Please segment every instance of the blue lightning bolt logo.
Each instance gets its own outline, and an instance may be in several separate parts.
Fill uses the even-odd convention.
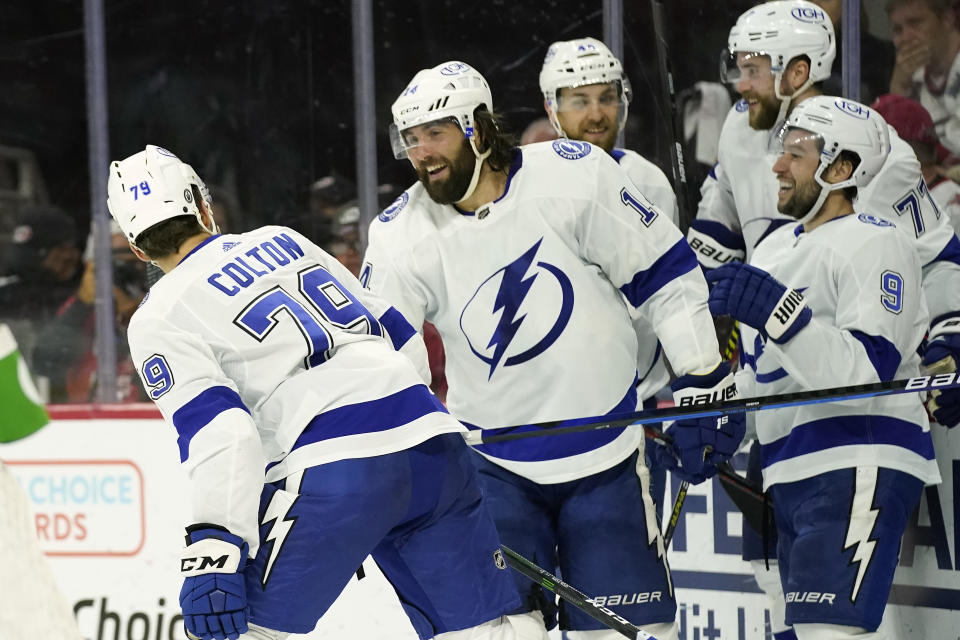
[[[460,327],[466,337],[472,353],[489,366],[488,381],[499,366],[508,367],[526,362],[545,352],[561,335],[572,315],[574,300],[573,286],[568,276],[558,266],[542,261],[537,261],[536,256],[543,241],[541,237],[537,242],[514,261],[497,271],[482,283],[463,309],[460,319]],[[548,279],[553,279],[559,288],[559,307],[557,316],[550,325],[545,321],[543,300],[550,301],[550,294],[543,294],[539,287],[535,296],[541,296],[530,310],[533,315],[532,325],[543,334],[533,345],[518,353],[507,354],[528,314],[519,311],[542,270]],[[490,317],[491,311],[489,299],[484,292],[498,286],[492,305],[492,316],[496,318],[496,325],[488,341],[486,330],[479,336],[477,326],[489,327],[484,321]],[[525,343],[534,337],[525,334]],[[482,299],[486,301],[475,305],[474,302]]]
[[[271,498],[263,517],[261,524],[265,525],[272,520],[273,524],[269,532],[264,538],[264,543],[273,541],[268,559],[266,563],[261,581],[261,585],[265,588],[275,562],[290,531],[296,522],[297,518],[287,519],[287,515],[297,499],[303,471],[299,471],[288,477],[285,484],[285,491],[276,491]]]
[[[850,565],[857,562],[858,566],[857,575],[851,597],[855,602],[865,574],[869,566],[876,544],[875,540],[870,539],[879,511],[873,508],[872,504],[876,486],[878,467],[862,467],[856,469],[856,480],[849,524],[844,546],[844,551],[856,546]]]
[[[520,307],[538,274],[524,278],[542,242],[542,238],[538,242],[512,263],[504,268],[501,283],[493,309],[494,313],[502,310],[498,324],[486,348],[495,347],[492,357],[483,359],[490,364],[489,380],[503,355],[519,329],[526,315],[517,316]]]

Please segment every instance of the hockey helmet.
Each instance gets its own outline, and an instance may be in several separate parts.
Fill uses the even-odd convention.
[[[555,114],[560,109],[559,92],[560,88],[571,88],[595,84],[614,82],[618,83],[620,105],[618,126],[621,131],[626,121],[629,104],[632,98],[632,90],[629,82],[624,73],[621,61],[617,59],[604,43],[594,38],[589,37],[572,40],[554,42],[548,48],[539,77],[540,87],[549,110],[551,122],[561,137],[565,135]]]
[[[192,167],[162,147],[147,145],[145,149],[121,161],[112,162],[109,169],[107,207],[131,245],[143,231],[165,220],[184,215],[194,215],[203,227],[212,233],[216,233],[216,225],[212,223],[212,228],[203,224],[202,212],[191,187],[196,186],[208,207],[212,204],[209,191]]]
[[[814,140],[819,152],[819,163],[813,177],[822,188],[820,198],[809,213],[817,213],[828,192],[852,186],[862,189],[879,173],[890,151],[890,137],[888,125],[878,112],[860,103],[848,99],[831,96],[817,96],[805,100],[796,105],[777,135],[781,145],[797,143],[805,138]],[[827,183],[822,176],[824,170],[834,162],[842,151],[854,152],[859,158],[859,163],[849,178],[837,183]],[[791,135],[796,130],[800,135]]]
[[[474,139],[474,112],[478,106],[483,106],[489,111],[493,110],[492,94],[488,83],[480,73],[467,64],[457,61],[448,61],[429,69],[423,69],[417,73],[391,107],[393,122],[390,127],[391,144],[396,159],[407,158],[407,150],[413,147],[402,133],[409,128],[448,118],[456,122],[467,138]]]
[[[779,99],[786,99],[780,93],[780,79],[791,61],[800,56],[807,56],[810,61],[809,77],[806,84],[798,89],[796,93],[800,93],[814,83],[827,79],[831,74],[832,66],[836,53],[836,41],[832,22],[824,10],[815,4],[806,0],[774,0],[754,7],[742,14],[728,34],[728,47],[721,56],[721,78],[724,82],[734,84],[740,80],[740,71],[737,62],[737,54],[741,53],[756,56],[769,56],[776,94]]]

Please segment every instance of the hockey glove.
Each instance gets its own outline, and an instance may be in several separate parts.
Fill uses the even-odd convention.
[[[932,375],[955,372],[960,361],[960,333],[940,334],[928,343],[923,354],[922,365],[925,374]],[[960,422],[960,389],[949,389],[941,391],[932,391],[926,403],[928,411],[937,422],[950,428],[957,426]]]
[[[181,555],[181,573],[185,579],[180,594],[180,603],[187,637],[196,640],[234,640],[248,631],[248,611],[243,570],[248,554],[248,544],[225,529],[211,525],[193,525],[187,529],[187,546]]]
[[[666,431],[673,439],[673,449],[680,461],[680,468],[673,471],[682,479],[698,483],[716,474],[716,464],[730,458],[737,451],[745,432],[745,416],[742,412],[731,415],[706,417],[687,420],[679,420]],[[737,397],[733,375],[727,362],[722,362],[710,374],[702,375],[688,374],[680,377],[671,384],[676,406],[681,407],[731,400]]]
[[[711,286],[709,297],[709,309],[713,315],[728,315],[741,322],[756,329],[764,338],[783,345],[811,321],[812,315],[801,292],[789,289],[765,271],[749,265],[740,263],[730,263],[709,272],[706,277]]]

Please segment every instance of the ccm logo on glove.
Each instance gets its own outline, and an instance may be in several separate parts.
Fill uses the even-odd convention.
[[[206,538],[187,546],[181,558],[181,573],[190,576],[212,573],[233,573],[238,570],[241,559],[241,550],[233,544],[213,538]]]

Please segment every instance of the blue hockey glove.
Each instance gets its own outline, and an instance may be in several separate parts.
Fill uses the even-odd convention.
[[[196,640],[234,640],[248,631],[248,611],[243,572],[249,547],[241,538],[213,525],[193,525],[187,529],[187,546],[181,556],[181,573],[185,579],[180,594],[180,603],[187,637]]]
[[[745,416],[742,412],[718,417],[714,416],[687,420],[679,420],[666,431],[673,439],[673,449],[680,462],[680,468],[673,471],[683,479],[698,483],[716,474],[716,464],[730,458],[737,450],[745,433]],[[688,374],[680,377],[671,384],[676,406],[681,407],[731,400],[737,397],[733,375],[727,362],[723,362],[710,373],[703,375]]]
[[[929,341],[923,353],[922,366],[924,373],[929,375],[956,372],[960,356],[960,333],[950,333],[940,335]],[[931,393],[926,403],[928,411],[938,423],[951,428],[960,424],[960,389],[947,389],[942,391],[935,391]],[[936,326],[931,332],[936,331]]]
[[[706,278],[711,285],[708,303],[712,315],[728,315],[741,322],[756,329],[765,338],[780,344],[785,343],[810,322],[812,315],[801,292],[789,289],[765,271],[743,263],[730,263],[710,271]]]

